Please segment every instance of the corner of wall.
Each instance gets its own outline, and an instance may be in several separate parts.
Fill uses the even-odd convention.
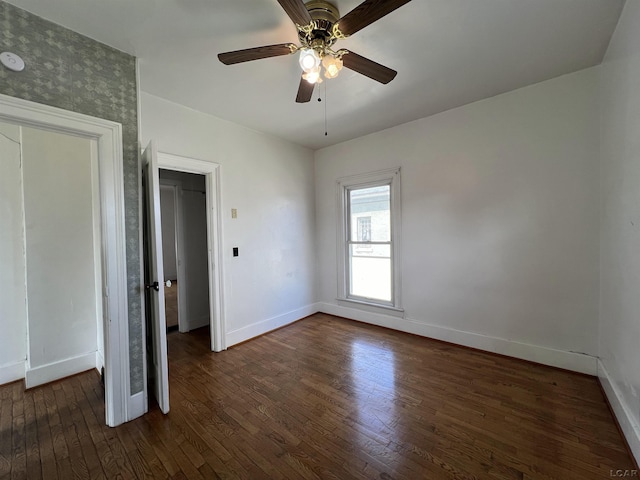
[[[26,368],[24,360],[0,366],[0,385],[2,385],[23,379],[25,376],[25,372]]]
[[[603,363],[599,359],[598,364],[598,377],[608,402],[620,428],[634,457],[636,464],[640,464],[640,425],[634,418],[632,411],[625,401],[623,396],[619,391],[611,377],[607,371]]]
[[[257,322],[235,330],[227,332],[226,337],[226,344],[227,348],[237,344],[262,335],[290,324],[309,316],[320,311],[318,303],[313,303],[298,309],[261,321]]]

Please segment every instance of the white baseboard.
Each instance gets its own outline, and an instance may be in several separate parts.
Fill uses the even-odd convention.
[[[100,373],[104,365],[104,358],[102,352],[98,351],[97,350],[96,353],[95,367]]]
[[[96,368],[96,352],[93,351],[88,353],[56,362],[33,368],[27,369],[25,373],[25,380],[26,388],[30,388],[72,375]]]
[[[289,324],[318,312],[318,304],[311,304],[306,306],[269,319],[254,323],[236,330],[231,331],[226,333],[226,346],[229,347]]]
[[[208,326],[210,323],[210,318],[208,313],[204,315],[203,315],[199,318],[188,322],[187,327],[187,331],[191,331],[201,327]]]
[[[25,377],[25,361],[23,360],[18,362],[7,364],[0,366],[0,385],[8,383],[22,379]]]
[[[620,427],[634,456],[637,463],[640,464],[640,418],[634,418],[632,411],[624,400],[623,396],[612,379],[600,359],[598,362],[598,377]]]
[[[429,324],[408,318],[401,318],[322,302],[317,305],[320,312],[343,317],[405,332],[508,356],[591,375],[597,375],[597,357],[579,353],[558,350],[475,333],[467,332]]]
[[[130,396],[128,406],[127,417],[128,417],[127,421],[130,421],[143,415],[147,412],[148,408],[144,390],[134,395]]]

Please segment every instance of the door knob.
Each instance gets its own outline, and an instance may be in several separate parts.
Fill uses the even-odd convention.
[[[172,284],[171,280],[167,280],[165,283],[166,288],[167,287],[171,287],[172,285]]]

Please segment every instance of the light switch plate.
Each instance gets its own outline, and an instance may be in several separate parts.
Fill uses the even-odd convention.
[[[231,218],[236,219],[237,217],[237,209],[233,208],[231,210]]]

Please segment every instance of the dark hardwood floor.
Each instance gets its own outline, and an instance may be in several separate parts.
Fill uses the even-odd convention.
[[[190,334],[169,333],[171,413],[164,417],[156,407],[143,417],[114,429],[104,426],[103,392],[96,372],[89,372],[24,392],[21,381],[0,387],[0,479],[129,478],[220,479],[511,479],[610,479],[614,470],[634,468],[595,378],[479,352],[321,314],[316,315],[218,354],[210,353],[207,328]]]

